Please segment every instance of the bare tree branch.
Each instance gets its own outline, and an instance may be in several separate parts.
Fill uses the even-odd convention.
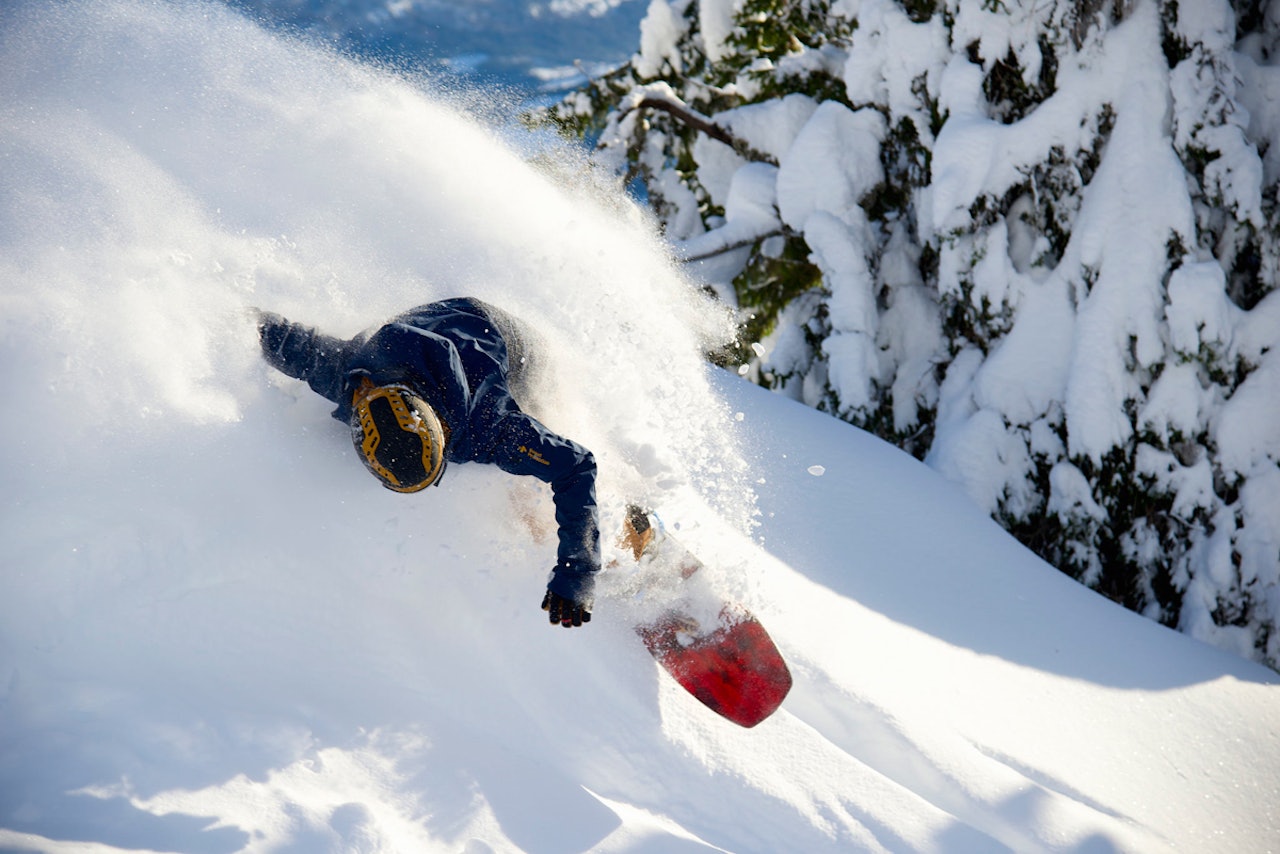
[[[774,158],[753,148],[745,141],[733,135],[729,130],[706,117],[692,110],[676,97],[657,94],[645,94],[633,104],[632,109],[656,109],[667,113],[686,125],[730,147],[745,159],[756,162],[763,162],[778,165]]]

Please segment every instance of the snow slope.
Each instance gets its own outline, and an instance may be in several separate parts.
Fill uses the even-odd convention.
[[[468,117],[477,107],[423,81],[392,77],[263,32],[219,6],[142,0],[6,4],[0,12],[0,388],[8,402],[0,438],[0,851],[600,851],[1261,851],[1280,848],[1280,677],[1115,607],[1039,562],[931,470],[849,426],[703,366],[699,350],[725,333],[723,319],[691,292],[640,215],[596,187],[571,155],[495,132]],[[797,685],[780,713],[751,731],[714,718],[658,671],[627,626],[630,601],[605,596],[585,631],[549,628],[536,606],[554,551],[547,494],[484,467],[453,466],[442,488],[407,497],[384,491],[364,473],[323,400],[261,365],[244,308],[259,304],[348,335],[410,303],[471,292],[534,320],[546,336],[546,385],[536,402],[550,424],[597,451],[608,524],[628,494],[658,502],[685,539],[721,569],[721,583],[756,607],[791,662]],[[622,568],[602,580],[606,593],[624,585]]]

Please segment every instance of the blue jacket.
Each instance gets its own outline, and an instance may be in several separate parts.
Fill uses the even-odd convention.
[[[376,330],[345,340],[318,333],[314,328],[290,322],[276,314],[262,313],[259,323],[261,345],[267,361],[285,374],[306,381],[313,390],[337,405],[333,417],[349,424],[353,391],[364,375],[377,384],[404,383],[426,401],[448,428],[447,461],[493,464],[512,474],[535,476],[551,485],[559,534],[558,560],[548,589],[589,608],[600,562],[594,457],[583,447],[554,433],[519,408],[508,387],[508,345],[479,302],[463,298],[424,305],[401,314]]]

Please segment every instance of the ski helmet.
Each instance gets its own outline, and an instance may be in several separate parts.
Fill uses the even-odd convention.
[[[351,425],[353,442],[365,466],[388,488],[398,492],[415,492],[439,482],[445,466],[445,440],[443,426],[431,407],[403,384],[375,385],[365,376],[353,395]]]

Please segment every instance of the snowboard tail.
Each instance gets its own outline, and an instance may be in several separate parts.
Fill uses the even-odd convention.
[[[688,635],[678,614],[660,622],[637,627],[636,631],[654,658],[687,691],[714,712],[739,725],[750,728],[769,717],[780,705],[790,689],[792,680],[787,666],[761,623],[750,615],[740,616],[736,621],[718,627],[708,634]]]
[[[653,657],[679,684],[711,710],[742,727],[752,727],[769,717],[781,704],[792,686],[792,678],[784,659],[761,622],[742,607],[721,597],[718,619],[701,621],[690,604],[677,598],[658,618],[638,625],[635,630]],[[635,507],[629,509],[623,540],[639,560],[646,559],[659,564],[664,572],[678,573],[684,584],[704,566],[700,559],[668,535],[655,529],[656,518]]]

